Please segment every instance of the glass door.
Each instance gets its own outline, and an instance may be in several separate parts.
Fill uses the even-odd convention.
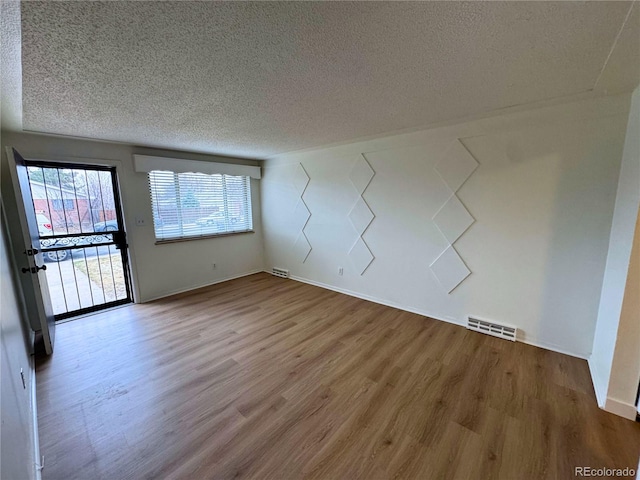
[[[121,205],[118,193],[115,167],[27,161],[29,180],[40,237],[40,245],[45,261],[46,275],[56,321],[82,314],[126,303],[132,301],[128,263],[126,236],[123,226]]]

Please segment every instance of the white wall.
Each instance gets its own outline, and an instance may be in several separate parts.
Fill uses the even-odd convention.
[[[2,132],[2,144],[15,147],[25,158],[116,165],[118,173],[126,228],[129,244],[136,301],[142,302],[261,270],[263,265],[260,195],[260,181],[252,180],[252,203],[255,233],[156,245],[154,235],[147,174],[134,172],[132,158],[133,153],[201,160],[224,161],[253,165],[259,164],[254,160],[243,160],[136,147],[128,145],[22,133]],[[2,151],[3,190],[7,188],[6,155]],[[147,219],[144,227],[135,226],[136,216]],[[213,262],[217,265],[216,270],[212,266]]]
[[[591,353],[629,107],[629,95],[585,101],[485,119],[456,125],[277,156],[265,162],[262,195],[266,266],[288,268],[295,278],[445,320],[464,324],[469,313],[522,328],[521,340],[585,358]],[[449,295],[440,288],[429,267],[448,244],[431,219],[451,193],[433,169],[449,146],[458,137],[480,165],[457,194],[476,221],[454,245],[472,274]],[[377,173],[363,196],[376,216],[363,237],[376,258],[362,276],[355,271],[347,254],[358,236],[347,217],[358,196],[349,179],[350,170],[362,153]],[[293,213],[298,199],[292,180],[299,162],[311,178],[303,198],[312,215],[304,231],[313,249],[304,264],[297,258],[293,245],[299,233]],[[344,268],[344,276],[337,275],[339,267]]]
[[[605,409],[619,413],[634,420],[636,413],[635,402],[640,380],[640,215],[638,215],[627,279],[618,328],[615,350],[612,363],[607,400]]]
[[[625,295],[638,296],[638,290],[633,291],[633,281],[626,293],[634,234],[640,201],[640,86],[633,94],[618,185],[606,264],[593,346],[593,352],[589,362],[599,403],[606,408],[622,403],[627,405],[627,411],[632,413],[640,368],[640,340],[638,328],[631,323],[627,326],[625,321],[620,321]],[[618,370],[613,369],[614,356],[616,352],[620,353],[629,348],[635,360],[630,359],[618,365]],[[612,393],[610,384],[613,372],[616,372],[616,385]],[[627,322],[633,322],[632,317],[628,317]]]
[[[0,443],[1,447],[0,468],[0,477],[4,479],[23,479],[36,478],[34,438],[34,421],[31,388],[35,373],[30,359],[31,345],[31,332],[23,318],[23,312],[17,283],[14,277],[14,272],[3,218],[0,218],[0,248],[2,249],[0,257],[0,364],[1,368],[0,379],[0,396],[1,412]],[[24,372],[27,389],[23,388],[20,372],[21,368]]]

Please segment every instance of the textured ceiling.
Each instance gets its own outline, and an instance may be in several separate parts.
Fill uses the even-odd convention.
[[[22,129],[22,94],[21,61],[20,4],[19,0],[0,0],[0,121],[3,129],[18,130]]]
[[[525,104],[591,91],[603,77],[608,89],[630,88],[637,79],[637,15],[630,15],[630,2],[423,2],[331,2],[323,3],[293,2],[22,2],[23,129],[28,130],[222,154],[260,157],[471,116],[511,106]],[[609,57],[615,58],[617,71],[602,75]],[[612,56],[616,39],[626,39],[625,47]]]

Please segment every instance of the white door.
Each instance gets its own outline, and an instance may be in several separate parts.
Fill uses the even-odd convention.
[[[47,354],[52,354],[53,350],[55,331],[54,315],[45,274],[46,267],[40,248],[39,231],[31,193],[27,169],[23,157],[13,148],[7,146],[7,156],[17,202],[17,212],[21,229],[24,248],[18,248],[21,252],[16,260],[17,266],[20,271],[22,290],[30,312],[38,316],[45,349]]]

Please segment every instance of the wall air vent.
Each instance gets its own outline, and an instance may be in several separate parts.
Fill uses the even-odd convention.
[[[272,270],[272,275],[277,276],[283,278],[289,278],[289,270],[280,268],[273,267]]]
[[[497,324],[469,316],[467,326],[468,329],[477,331],[483,333],[516,342],[517,328],[508,326]]]

